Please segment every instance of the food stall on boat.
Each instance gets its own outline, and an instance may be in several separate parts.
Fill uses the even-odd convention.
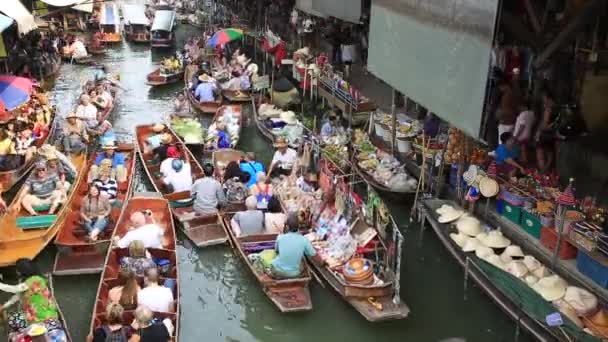
[[[143,5],[131,4],[125,4],[122,9],[124,24],[124,30],[127,41],[138,43],[146,43],[150,41],[150,23],[145,14],[145,8]]]
[[[113,2],[104,2],[101,11],[99,26],[99,29],[102,34],[101,41],[104,43],[117,43],[121,42],[122,38],[120,31],[120,17],[117,4]]]
[[[174,35],[175,23],[175,12],[172,10],[157,10],[155,13],[154,20],[150,31],[151,33],[151,46],[154,48],[168,48],[173,46],[175,37]]]

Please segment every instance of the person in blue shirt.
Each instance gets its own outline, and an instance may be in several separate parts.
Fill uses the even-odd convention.
[[[501,144],[498,146],[494,152],[494,156],[499,173],[510,177],[514,176],[517,171],[524,173],[524,168],[516,161],[518,157],[519,152],[515,144],[515,140],[511,132],[503,132],[500,137]]]
[[[229,135],[226,131],[226,127],[225,124],[221,123],[217,125],[217,127],[216,148],[216,149],[229,148],[231,147],[231,139]]]
[[[254,152],[248,152],[246,155],[246,159],[240,161],[240,170],[250,175],[249,182],[245,185],[249,188],[256,184],[256,177],[258,172],[265,172],[264,166],[260,162],[256,161],[255,154]]]
[[[202,74],[204,75],[199,76],[200,84],[196,88],[194,94],[195,98],[200,102],[211,102],[215,101],[215,92],[217,91],[217,87],[213,80],[206,74]]]
[[[329,116],[327,122],[322,125],[321,130],[321,135],[322,137],[326,137],[331,136],[336,134],[338,130],[337,127],[337,118],[336,114],[332,112]]]
[[[276,278],[296,278],[303,272],[304,256],[312,257],[314,261],[322,265],[327,264],[317,254],[310,241],[299,233],[299,222],[296,215],[292,212],[287,219],[287,226],[288,232],[277,237],[275,248],[277,256],[272,262],[270,267],[272,276]]]
[[[103,161],[107,159],[111,161],[112,174],[112,178],[116,179],[120,183],[126,181],[127,174],[125,164],[125,155],[122,153],[114,151],[118,148],[115,143],[111,143],[103,146],[102,147],[103,152],[97,154],[94,165],[92,166],[88,176],[89,183],[93,180],[97,178],[100,166],[101,166]]]

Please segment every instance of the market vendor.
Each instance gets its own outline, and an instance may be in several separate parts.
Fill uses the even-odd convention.
[[[214,81],[206,74],[202,74],[199,78],[200,83],[198,85],[195,90],[194,95],[197,100],[202,103],[205,102],[215,102],[215,94],[217,90],[217,87]]]
[[[271,267],[271,275],[276,278],[296,278],[302,273],[303,269],[304,257],[306,256],[314,258],[316,262],[322,265],[325,263],[317,254],[310,241],[299,233],[299,220],[295,214],[290,214],[287,220],[287,226],[288,232],[277,237],[275,248],[277,256],[272,262]]]
[[[321,128],[321,136],[324,137],[334,135],[338,132],[337,121],[337,117],[336,113],[333,112],[329,115],[327,123],[326,121]]]
[[[229,90],[240,90],[242,89],[241,82],[241,74],[239,71],[235,70],[233,71],[232,71],[230,80],[225,83],[221,84],[222,89]]]
[[[256,178],[258,172],[265,172],[264,166],[260,162],[256,161],[256,157],[254,152],[247,152],[244,160],[241,160],[239,164],[241,171],[248,173],[250,175],[248,183],[246,184],[248,188],[256,184],[257,179]]]
[[[289,148],[287,140],[281,137],[276,140],[275,146],[277,150],[274,155],[271,163],[269,169],[269,176],[276,176],[283,175],[288,176],[291,174],[293,166],[296,161],[297,157],[297,152],[293,149]]]
[[[174,115],[181,118],[192,118],[192,114],[190,110],[190,106],[189,103],[184,94],[184,93],[179,92],[181,93],[178,93],[177,97],[174,103]]]
[[[517,171],[524,173],[524,169],[516,160],[519,154],[519,152],[515,144],[515,140],[511,132],[503,132],[500,137],[501,144],[498,146],[494,152],[494,157],[500,174],[507,175],[510,177],[514,176]]]
[[[227,131],[225,123],[221,122],[216,125],[217,133],[216,132],[215,140],[213,146],[217,149],[230,148],[231,146],[231,141],[229,133]]]
[[[313,192],[316,190],[317,184],[318,179],[316,174],[312,172],[308,172],[297,179],[296,184],[301,191],[306,192]]]

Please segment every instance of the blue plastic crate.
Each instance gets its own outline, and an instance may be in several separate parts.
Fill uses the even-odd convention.
[[[577,268],[580,272],[591,279],[598,284],[604,288],[608,288],[608,268],[592,258],[587,254],[583,251],[579,250],[577,254],[576,262]]]
[[[499,215],[502,215],[504,206],[504,201],[500,199],[497,199],[496,202],[496,210]]]

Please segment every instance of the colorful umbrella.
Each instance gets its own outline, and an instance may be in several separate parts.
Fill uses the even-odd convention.
[[[3,105],[9,111],[13,110],[29,100],[29,98],[33,84],[31,80],[27,78],[5,75],[0,75],[0,105]]]
[[[237,39],[241,38],[243,35],[243,31],[239,29],[229,28],[218,31],[211,37],[207,43],[207,46],[214,47],[218,45],[222,45],[230,42]]]

